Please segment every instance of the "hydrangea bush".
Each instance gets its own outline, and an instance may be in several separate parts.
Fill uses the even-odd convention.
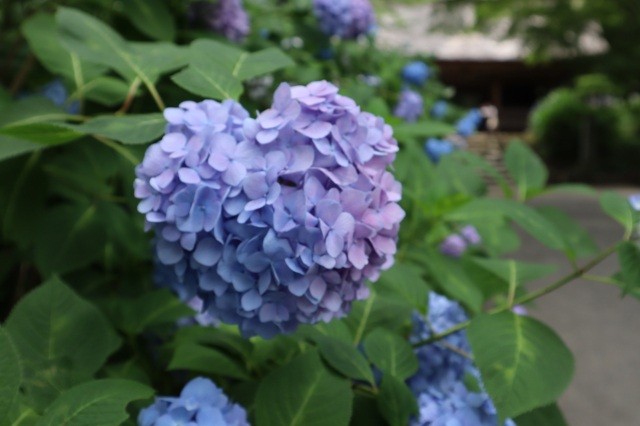
[[[505,152],[505,173],[463,147],[482,120],[473,105],[457,106],[452,91],[438,81],[438,69],[424,58],[375,49],[375,14],[369,1],[264,1],[158,2],[154,0],[71,2],[25,0],[3,8],[0,83],[0,281],[0,425],[190,425],[319,426],[496,425],[566,424],[556,402],[568,385],[575,365],[570,351],[555,332],[535,318],[529,303],[573,281],[615,252],[621,264],[618,275],[597,278],[639,298],[638,199],[602,193],[602,209],[625,227],[619,243],[600,252],[583,230],[562,212],[531,207],[527,201],[549,191],[566,191],[576,187],[547,185],[547,170],[527,144],[512,141]],[[511,257],[519,243],[514,224],[568,259],[573,271],[558,281],[548,282],[549,265],[522,262]],[[526,287],[531,277],[545,279],[535,291]]]

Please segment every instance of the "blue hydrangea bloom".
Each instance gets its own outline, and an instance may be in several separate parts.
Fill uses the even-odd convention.
[[[138,416],[138,426],[240,426],[249,426],[245,409],[238,405],[231,402],[221,389],[216,386],[211,380],[199,377],[192,380],[184,387],[179,397],[158,397],[154,404],[142,410]]]
[[[448,104],[447,102],[443,100],[438,100],[432,107],[432,108],[430,112],[432,117],[437,118],[439,119],[444,117],[447,114],[448,110]]]
[[[628,200],[632,207],[635,211],[640,211],[640,194],[634,194],[630,196],[629,196]]]
[[[430,75],[430,71],[428,66],[424,62],[420,61],[412,61],[404,66],[402,70],[402,77],[404,82],[418,86],[423,86]]]
[[[40,94],[49,99],[55,104],[59,106],[64,106],[68,99],[68,92],[64,85],[60,79],[54,79],[40,89]],[[80,109],[80,105],[78,101],[74,101],[66,106],[65,111],[70,114],[78,114]]]
[[[183,102],[179,108],[169,108],[163,113],[169,124],[161,141],[149,147],[142,162],[136,169],[135,194],[141,201],[138,208],[156,235],[156,253],[159,263],[166,268],[164,279],[185,301],[197,296],[203,300],[204,310],[228,324],[238,324],[245,336],[257,334],[266,338],[294,331],[300,323],[315,323],[347,315],[353,301],[367,298],[369,293],[365,280],[375,281],[383,270],[392,265],[400,222],[405,214],[398,204],[401,197],[401,186],[387,170],[395,158],[398,147],[391,128],[381,118],[362,111],[352,99],[339,95],[336,87],[326,82],[315,82],[305,86],[281,85],[276,91],[272,107],[251,120],[247,111],[234,101]]]
[[[452,349],[470,353],[470,347],[464,329],[430,345],[419,347],[416,351],[419,363],[419,370],[414,376],[408,379],[407,383],[417,398],[420,414],[410,422],[410,426],[497,426],[498,418],[494,405],[485,392],[477,393],[468,391],[464,383],[465,375],[469,374],[477,378],[482,386],[479,373],[470,359]],[[413,316],[413,331],[409,340],[414,343],[427,339],[434,334],[441,333],[468,319],[465,313],[459,304],[435,293],[430,293],[428,314],[426,318],[415,312]],[[503,426],[515,426],[511,420],[507,420]]]
[[[467,137],[476,132],[482,121],[482,115],[478,109],[472,109],[464,116],[460,119],[456,125],[456,129],[458,134],[464,137]]]
[[[433,163],[438,163],[441,158],[454,152],[456,148],[453,143],[447,140],[442,140],[434,138],[431,138],[426,141],[424,149],[427,155]]]
[[[319,22],[320,29],[326,34],[330,36],[337,36],[347,39],[355,39],[362,35],[372,34],[375,28],[375,14],[372,6],[369,0],[314,0],[314,12]]]
[[[250,24],[248,15],[242,4],[242,0],[216,0],[215,2],[205,1],[198,1],[190,4],[188,12],[188,18],[192,23],[199,22],[203,24],[212,31],[221,35],[231,41],[237,43],[242,43],[250,31]]]
[[[420,93],[409,89],[403,89],[400,95],[399,101],[394,110],[394,115],[407,121],[408,122],[414,122],[424,113],[424,102]]]

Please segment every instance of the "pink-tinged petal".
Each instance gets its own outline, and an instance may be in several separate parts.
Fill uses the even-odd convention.
[[[339,294],[330,290],[325,296],[322,301],[322,305],[331,312],[335,312],[339,311],[342,305],[342,300]]]
[[[309,292],[312,297],[317,300],[321,300],[326,292],[327,286],[325,282],[322,278],[318,277],[314,279],[309,288]]]
[[[291,172],[305,171],[311,167],[313,163],[315,155],[314,150],[311,146],[298,145],[293,148],[291,157],[292,161],[288,168],[288,171]]]
[[[392,255],[396,253],[397,249],[396,242],[394,239],[378,235],[373,239],[373,244],[377,251],[381,252],[388,255]]]
[[[163,112],[164,118],[171,124],[178,125],[183,123],[184,111],[180,108],[166,108]]]
[[[370,198],[368,193],[354,189],[346,188],[340,195],[341,203],[344,210],[350,213],[355,217],[361,217],[364,212],[370,204]]]
[[[315,211],[318,218],[330,226],[334,224],[339,216],[342,212],[341,205],[337,202],[332,200],[324,199],[317,203]]]
[[[299,98],[299,101],[304,104],[311,107],[322,103],[326,100],[325,99],[321,97],[311,96],[307,96]]]
[[[258,308],[262,305],[262,298],[258,291],[252,290],[243,295],[241,299],[241,303],[242,309],[246,311],[250,311],[254,310]]]
[[[156,245],[156,251],[159,259],[163,264],[168,265],[172,265],[178,263],[182,258],[184,254],[182,249],[179,244],[170,242],[160,239],[159,239]]]
[[[169,133],[164,136],[160,142],[160,147],[161,145],[162,150],[168,153],[174,152],[183,149],[187,142],[186,136],[181,133]]]
[[[267,144],[273,142],[277,137],[279,133],[279,131],[275,129],[271,129],[269,130],[263,130],[258,132],[256,136],[256,139],[258,143],[263,144]]]
[[[223,181],[229,185],[234,186],[238,186],[246,176],[247,171],[244,165],[236,161],[235,162],[230,163],[227,169],[222,176]]]
[[[334,231],[330,231],[327,235],[326,240],[326,248],[327,252],[331,257],[336,258],[340,255],[344,247],[344,238],[340,235]]]
[[[222,246],[216,241],[212,238],[206,238],[203,239],[197,244],[196,249],[193,254],[193,258],[199,263],[204,266],[210,267],[216,264],[220,259],[222,255]]]
[[[331,123],[319,121],[315,121],[307,127],[303,129],[297,129],[298,132],[304,135],[313,139],[318,139],[323,138],[329,135],[331,131],[332,125]]]
[[[174,178],[175,174],[173,170],[169,169],[163,171],[160,175],[150,179],[150,185],[155,189],[160,191],[165,188],[171,184]]]
[[[369,226],[375,230],[379,230],[383,228],[383,221],[380,214],[376,211],[371,209],[367,209],[363,214],[361,219],[362,223]]]
[[[368,258],[365,252],[365,246],[364,242],[360,241],[350,247],[348,254],[348,258],[352,265],[356,268],[360,270],[364,268],[368,263]]]
[[[382,209],[382,219],[384,223],[384,228],[389,229],[395,224],[400,222],[405,216],[405,212],[398,204],[394,203],[387,203]]]
[[[178,176],[181,181],[186,184],[197,184],[201,182],[200,176],[198,174],[195,170],[188,168],[181,168],[178,172]]]

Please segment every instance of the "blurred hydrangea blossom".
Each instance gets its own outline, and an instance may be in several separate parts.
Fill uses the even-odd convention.
[[[69,96],[66,88],[60,79],[55,79],[42,87],[39,92],[43,96],[49,99],[58,106],[65,107],[65,111],[70,114],[78,114],[80,111],[80,104],[77,100],[67,103]]]
[[[628,199],[631,206],[635,211],[640,211],[640,194],[634,194],[630,196],[629,197]]]
[[[456,148],[454,144],[447,140],[442,140],[434,138],[429,138],[425,143],[425,152],[430,159],[434,163],[438,163],[441,158],[454,152]]]
[[[361,111],[352,99],[339,95],[336,87],[324,81],[293,87],[283,83],[276,91],[273,106],[254,119],[235,101],[183,102],[179,108],[167,108],[164,114],[169,124],[162,140],[148,148],[143,161],[136,169],[135,194],[141,201],[138,208],[156,234],[156,251],[159,262],[171,271],[170,285],[185,301],[197,296],[203,300],[206,311],[225,323],[238,324],[243,334],[267,337],[294,331],[299,323],[313,323],[343,316],[348,312],[353,301],[368,298],[369,292],[365,280],[375,281],[382,270],[392,266],[400,222],[405,214],[398,204],[402,187],[386,169],[393,161],[398,148],[390,127],[379,117]]]
[[[444,117],[447,113],[448,109],[448,104],[447,102],[443,100],[438,100],[432,107],[430,113],[432,117],[437,118],[439,119]]]
[[[362,35],[368,35],[374,32],[376,24],[375,14],[372,6],[369,0],[314,0],[314,11],[319,23],[320,29],[326,34],[330,36],[338,36],[345,39],[355,39]]]
[[[444,254],[451,257],[457,258],[461,257],[468,247],[478,245],[481,243],[481,238],[476,228],[470,224],[460,229],[459,233],[451,235],[444,239],[440,246],[440,251]]]
[[[470,354],[470,346],[464,330],[452,334],[432,344],[420,347],[416,351],[419,363],[419,371],[406,382],[418,399],[419,415],[411,421],[410,426],[497,426],[498,417],[493,403],[485,392],[470,392],[464,383],[465,376],[470,375],[478,379],[481,385],[480,377],[470,358],[462,354]],[[468,320],[467,316],[459,304],[435,293],[430,293],[427,318],[417,313],[413,314],[413,331],[410,337],[412,344],[422,341]],[[511,420],[507,420],[503,426],[516,426]]]
[[[430,75],[430,71],[428,66],[424,62],[420,61],[412,61],[404,66],[402,70],[402,77],[404,82],[418,86],[423,86]]]
[[[464,137],[467,137],[476,132],[482,121],[483,117],[478,109],[471,109],[468,113],[459,120],[456,125],[456,129],[458,134]]]
[[[240,406],[229,401],[228,396],[209,379],[199,377],[190,381],[183,389],[179,397],[158,397],[154,404],[142,410],[138,416],[138,426],[165,426],[174,425],[197,426],[249,426],[245,409]]]
[[[404,88],[401,93],[399,100],[394,110],[394,115],[407,121],[408,122],[414,122],[424,113],[424,102],[421,94],[415,91]]]
[[[221,35],[231,41],[237,43],[242,43],[250,31],[249,17],[242,4],[242,0],[217,0],[213,2],[209,1],[197,1],[190,4],[188,12],[188,18],[193,23],[198,22],[204,25],[212,31]]]

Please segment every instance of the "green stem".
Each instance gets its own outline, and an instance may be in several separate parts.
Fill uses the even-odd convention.
[[[513,304],[518,305],[525,304],[554,291],[573,281],[574,280],[583,276],[589,271],[607,258],[617,250],[617,244],[605,250],[585,265],[550,285],[539,290],[530,293],[515,300]],[[441,333],[434,335],[427,339],[417,342],[412,345],[415,348],[430,344],[441,339],[464,329],[470,325],[471,321],[466,321],[455,326]],[[487,314],[497,314],[511,309],[511,304],[507,305],[490,310]]]
[[[116,115],[122,115],[126,113],[130,107],[132,103],[138,89],[141,83],[141,81],[137,76],[133,81],[129,88],[126,98],[121,108],[116,113]]]
[[[145,82],[148,89],[158,107],[161,111],[164,111],[165,107],[165,105],[156,88],[153,84],[149,82]]]

